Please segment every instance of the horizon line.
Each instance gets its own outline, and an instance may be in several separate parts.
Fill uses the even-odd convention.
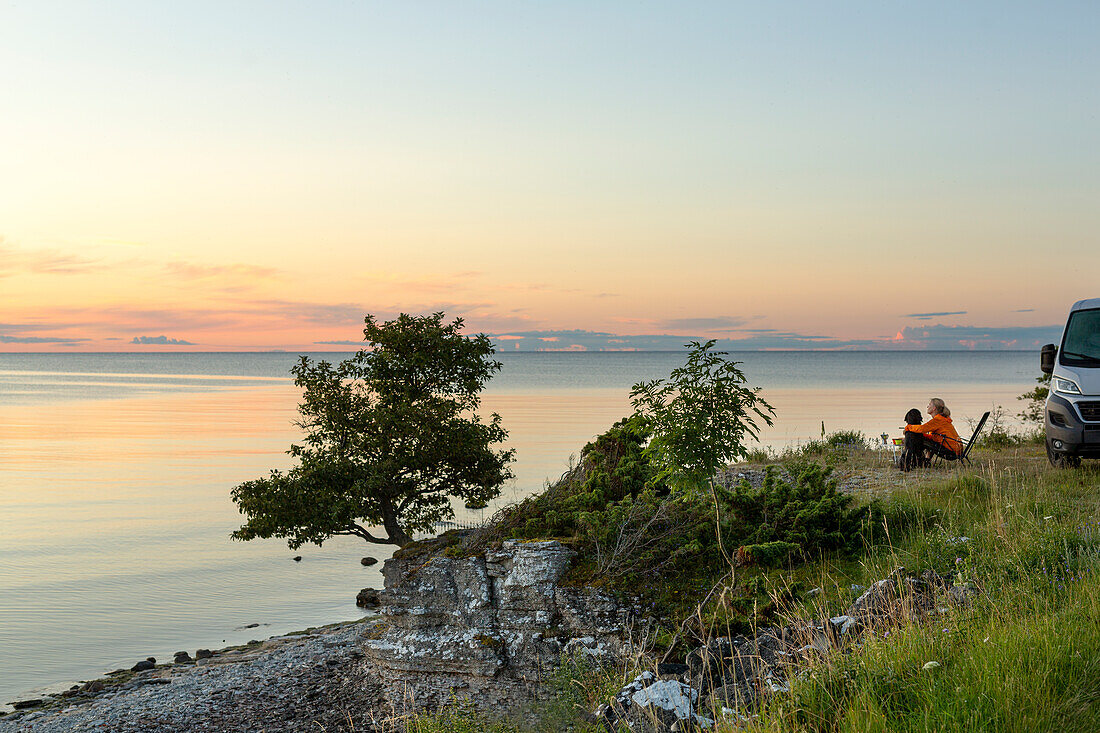
[[[15,355],[60,355],[67,356],[90,355],[170,355],[209,354],[328,354],[356,353],[362,349],[330,350],[257,349],[225,349],[212,351],[192,350],[97,351],[0,351],[0,356]],[[796,349],[767,348],[763,349],[720,349],[716,351],[731,353],[1012,353],[1023,353],[1038,352],[1039,348],[1017,349],[971,349],[965,348],[943,349],[900,348],[888,349],[846,348]],[[626,354],[649,353],[681,353],[686,349],[602,349],[570,350],[537,349],[533,350],[496,350],[493,355],[574,354]]]

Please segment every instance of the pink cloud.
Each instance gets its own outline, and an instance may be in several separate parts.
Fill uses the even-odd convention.
[[[4,239],[0,237],[0,277],[9,276],[21,273],[44,274],[79,274],[102,269],[105,265],[99,260],[93,259],[63,252],[57,249],[28,249],[6,244]]]
[[[166,264],[165,269],[170,274],[190,279],[207,279],[219,277],[240,277],[254,279],[270,279],[280,277],[282,273],[276,268],[237,263],[222,265],[206,265],[174,261]]]

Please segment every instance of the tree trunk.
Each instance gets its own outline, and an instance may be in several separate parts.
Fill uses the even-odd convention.
[[[380,506],[384,528],[391,543],[401,546],[407,545],[413,541],[413,538],[405,532],[399,523],[396,511],[391,501],[387,497],[383,497],[380,502]]]

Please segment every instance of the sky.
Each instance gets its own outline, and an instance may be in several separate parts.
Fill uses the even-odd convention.
[[[0,351],[343,350],[361,342],[363,316],[444,311],[509,350],[675,348],[689,338],[714,338],[730,349],[1032,348],[1055,339],[1074,300],[1100,296],[1100,44],[1100,4],[1093,2],[470,2],[9,2],[0,12]]]

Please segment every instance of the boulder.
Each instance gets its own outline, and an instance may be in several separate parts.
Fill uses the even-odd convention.
[[[952,585],[947,588],[946,592],[951,602],[955,605],[967,605],[981,593],[978,589],[969,585]]]
[[[621,690],[609,704],[601,705],[594,713],[595,720],[601,723],[606,730],[617,730],[624,727],[632,731],[658,732],[688,730],[711,726],[714,721],[697,713],[696,708],[700,697],[698,691],[691,686],[675,679],[659,679],[653,672],[645,671]]]
[[[139,672],[151,670],[155,668],[155,662],[150,661],[148,659],[140,661],[131,667],[131,672]]]
[[[356,605],[360,607],[369,608],[379,607],[380,601],[380,591],[370,588],[364,588],[357,594],[356,601]]]
[[[197,649],[195,656],[195,660],[199,660],[211,658],[213,655],[212,651],[208,649]]]
[[[888,615],[894,607],[898,597],[898,591],[897,582],[892,578],[887,578],[874,583],[853,602],[844,615],[855,619],[868,620]]]
[[[846,615],[831,617],[829,620],[834,637],[841,640],[854,636],[858,629],[858,622],[850,616]]]
[[[689,673],[690,669],[689,665],[677,663],[662,662],[656,665],[656,674],[660,677],[672,676],[679,677],[683,676]]]
[[[46,701],[43,699],[28,699],[24,700],[16,701],[10,703],[15,710],[23,710],[44,705]]]
[[[372,566],[378,563],[377,558],[371,557],[363,557],[360,562],[364,566]]]
[[[635,731],[658,731],[689,730],[696,726],[711,726],[713,721],[697,714],[695,708],[699,695],[697,691],[681,682],[673,680],[659,680],[635,692],[629,699],[630,703],[623,717],[629,727]],[[685,722],[695,725],[689,726],[680,725]]]

